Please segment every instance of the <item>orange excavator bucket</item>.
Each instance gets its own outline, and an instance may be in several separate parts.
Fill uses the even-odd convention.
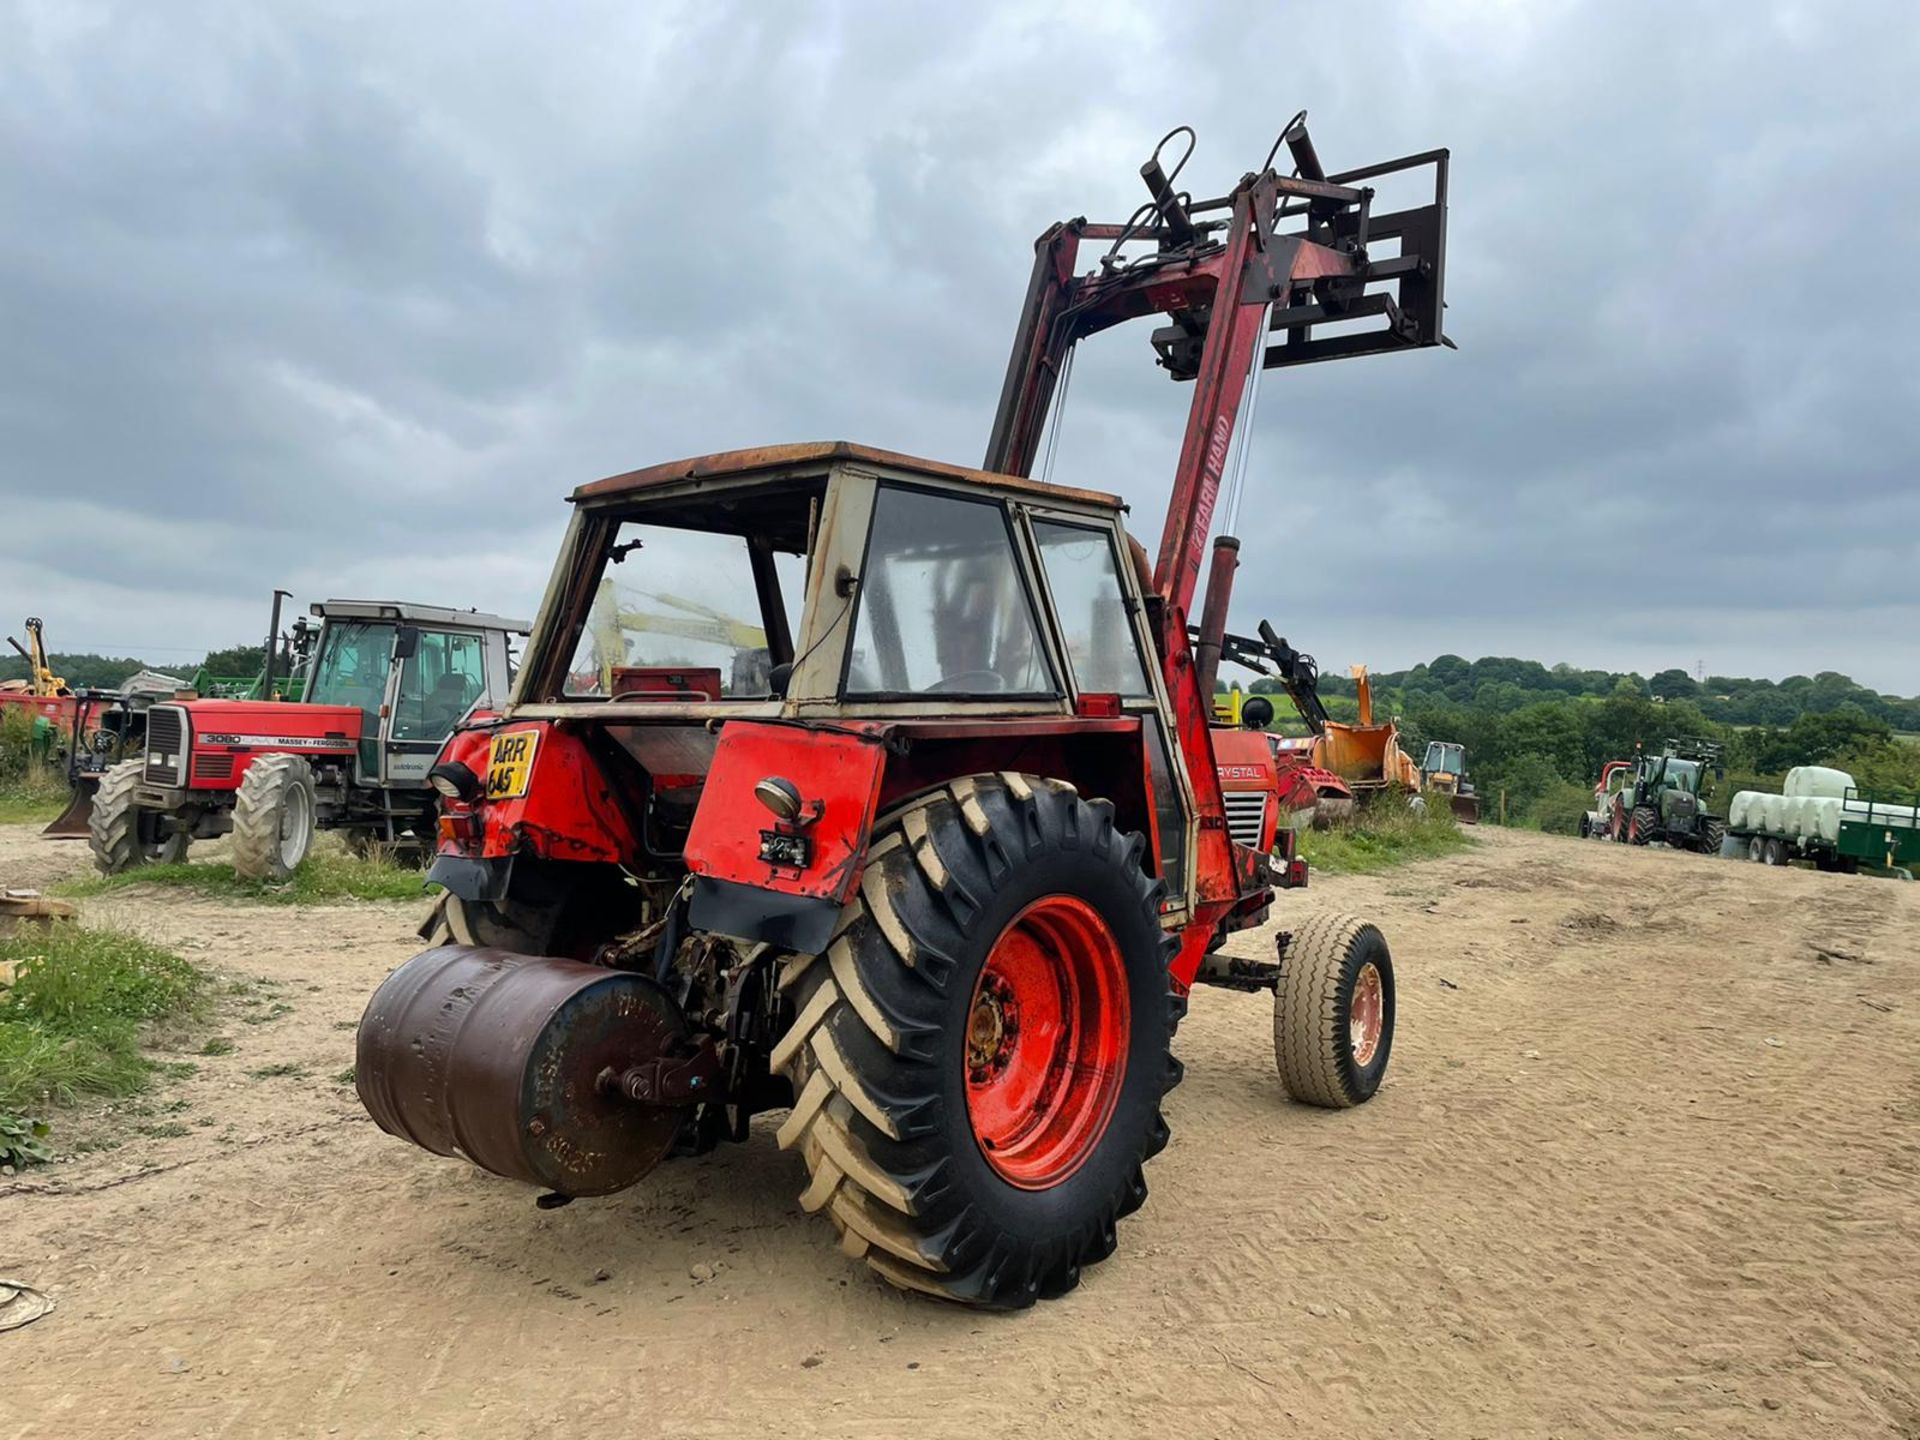
[[[1351,669],[1358,693],[1358,723],[1329,722],[1314,746],[1314,763],[1335,773],[1356,789],[1378,789],[1394,784],[1417,788],[1418,772],[1411,758],[1399,747],[1397,726],[1391,719],[1376,725],[1373,720],[1370,683],[1365,666],[1355,664]]]

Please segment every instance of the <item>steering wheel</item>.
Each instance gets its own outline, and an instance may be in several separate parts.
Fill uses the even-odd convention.
[[[956,672],[927,687],[925,694],[990,694],[1003,692],[1006,686],[1004,677],[997,671],[983,669]]]

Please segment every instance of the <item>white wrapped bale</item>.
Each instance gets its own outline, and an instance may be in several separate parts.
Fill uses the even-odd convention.
[[[1855,785],[1853,776],[1846,771],[1820,766],[1799,766],[1788,771],[1783,791],[1787,797],[1844,799],[1847,790]]]
[[[1801,834],[1807,839],[1818,839],[1831,844],[1838,840],[1842,800],[1832,797],[1807,797],[1800,802],[1804,805]]]
[[[1778,832],[1786,836],[1798,836],[1802,833],[1801,824],[1807,802],[1806,798],[1795,794],[1781,797],[1779,815]]]
[[[1748,814],[1750,805],[1758,796],[1757,792],[1741,791],[1734,796],[1729,805],[1727,820],[1729,828],[1738,831],[1749,829]]]

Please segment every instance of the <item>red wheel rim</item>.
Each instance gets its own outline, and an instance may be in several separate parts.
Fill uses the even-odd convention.
[[[1383,1038],[1385,1009],[1382,977],[1376,965],[1370,962],[1362,967],[1355,980],[1349,1005],[1349,1041],[1355,1065],[1364,1068],[1372,1062]]]
[[[1007,1182],[1022,1189],[1044,1189],[1062,1182],[1079,1168],[1097,1146],[1111,1118],[1124,1080],[1130,1027],[1125,968],[1117,940],[1097,911],[1079,899],[1057,894],[1033,902],[1005,927],[985,962],[972,994],[966,1040],[967,1108],[974,1137],[988,1163]]]

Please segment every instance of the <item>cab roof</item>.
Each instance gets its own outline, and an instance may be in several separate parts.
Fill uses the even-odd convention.
[[[528,621],[504,617],[470,609],[458,609],[382,600],[350,600],[330,599],[311,605],[311,613],[322,618],[380,620],[411,624],[505,631],[523,635],[528,634],[531,627]]]
[[[570,498],[576,503],[641,492],[651,488],[695,479],[729,477],[815,465],[824,467],[841,462],[857,462],[1046,499],[1051,499],[1124,511],[1125,503],[1115,495],[933,461],[844,441],[822,441],[741,449],[667,462],[598,480],[578,487]]]

